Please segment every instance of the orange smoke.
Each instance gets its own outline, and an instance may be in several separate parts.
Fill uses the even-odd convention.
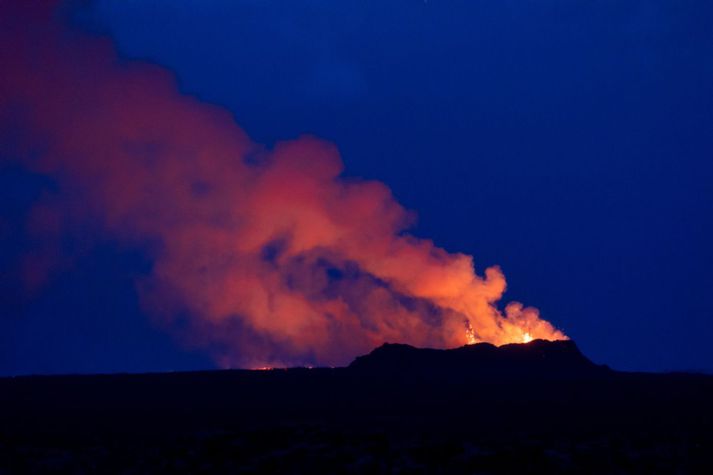
[[[177,315],[188,315],[192,344],[205,346],[222,365],[275,365],[306,362],[341,363],[388,340],[423,346],[450,347],[478,341],[500,344],[539,338],[561,339],[566,337],[540,318],[536,309],[511,302],[502,313],[496,306],[507,286],[499,267],[486,268],[483,278],[475,272],[472,256],[448,253],[431,242],[404,233],[413,217],[394,200],[387,186],[378,182],[341,179],[342,165],[336,146],[310,136],[284,142],[269,150],[251,141],[225,110],[180,94],[170,73],[155,66],[118,62],[110,43],[63,29],[52,7],[7,6],[5,1],[0,10],[0,58],[5,74],[0,76],[0,120],[21,131],[18,147],[28,168],[56,177],[61,194],[39,205],[32,221],[35,228],[54,233],[77,222],[95,224],[105,237],[150,250],[154,262],[151,274],[138,282],[144,306],[167,327]]]

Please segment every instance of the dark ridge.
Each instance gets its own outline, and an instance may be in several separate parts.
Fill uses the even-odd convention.
[[[498,347],[482,343],[449,350],[423,349],[388,343],[357,359],[347,368],[297,368],[268,371],[237,370],[171,373],[0,378],[0,474],[19,473],[340,473],[389,474],[398,473],[499,474],[522,473],[713,473],[713,377],[689,374],[654,374],[617,372],[590,362],[572,341],[537,341]]]
[[[497,347],[488,343],[480,343],[447,350],[421,349],[405,344],[385,344],[366,355],[358,357],[350,364],[349,370],[363,374],[402,379],[423,379],[454,380],[466,378],[524,379],[537,378],[553,379],[590,377],[612,373],[607,367],[595,365],[581,353],[572,340],[549,341],[543,340],[535,340],[525,344],[510,344]]]

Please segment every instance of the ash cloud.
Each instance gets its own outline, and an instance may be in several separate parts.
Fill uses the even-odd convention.
[[[98,233],[127,245],[147,248],[154,260],[150,275],[137,281],[145,309],[159,324],[171,330],[178,316],[189,319],[182,337],[212,353],[218,363],[227,367],[309,363],[340,364],[386,341],[438,347],[458,346],[468,342],[463,320],[469,321],[476,339],[499,344],[521,340],[526,333],[535,338],[565,338],[532,309],[515,303],[502,312],[497,307],[507,284],[498,267],[486,268],[482,277],[475,272],[472,256],[447,252],[430,241],[406,234],[413,215],[394,200],[386,184],[342,179],[342,163],[335,145],[310,136],[280,143],[269,149],[253,142],[225,110],[180,93],[170,73],[151,64],[119,62],[110,42],[67,29],[54,2],[37,2],[30,5],[3,2],[0,7],[0,60],[6,73],[0,77],[0,121],[23,131],[18,136],[23,166],[56,179],[58,194],[39,202],[28,220],[34,233],[51,242],[79,228],[79,223],[92,223]],[[66,257],[53,245],[28,258],[28,280],[37,286]]]

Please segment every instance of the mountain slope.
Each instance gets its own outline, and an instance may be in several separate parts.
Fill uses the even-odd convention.
[[[596,365],[585,357],[572,340],[552,341],[536,340],[526,344],[513,344],[497,347],[487,343],[481,343],[448,350],[420,349],[408,345],[398,344],[385,344],[366,355],[358,357],[347,368],[365,375],[374,376],[379,375],[402,379],[436,379],[444,382],[449,380],[456,381],[466,378],[505,379],[520,379],[541,378],[552,379],[573,378],[577,379],[604,376],[611,372],[605,367]]]

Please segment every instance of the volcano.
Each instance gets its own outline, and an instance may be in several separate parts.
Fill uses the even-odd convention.
[[[574,342],[570,340],[547,341],[543,340],[536,340],[525,344],[510,344],[497,347],[488,343],[479,343],[448,350],[422,349],[402,344],[384,344],[367,355],[358,357],[349,365],[349,370],[373,377],[378,375],[405,380],[411,379],[418,380],[423,379],[456,382],[471,378],[485,379],[508,380],[542,378],[547,379],[573,378],[577,379],[607,375],[609,371],[608,367],[595,365],[581,353]]]
[[[573,341],[536,341],[502,346],[476,344],[448,350],[421,349],[399,344],[386,344],[356,359],[346,368],[295,368],[264,371],[234,370],[176,373],[17,377],[0,379],[0,473],[74,472],[295,473],[649,473],[710,473],[713,463],[713,377],[699,374],[656,374],[619,372],[593,363],[582,354]]]

